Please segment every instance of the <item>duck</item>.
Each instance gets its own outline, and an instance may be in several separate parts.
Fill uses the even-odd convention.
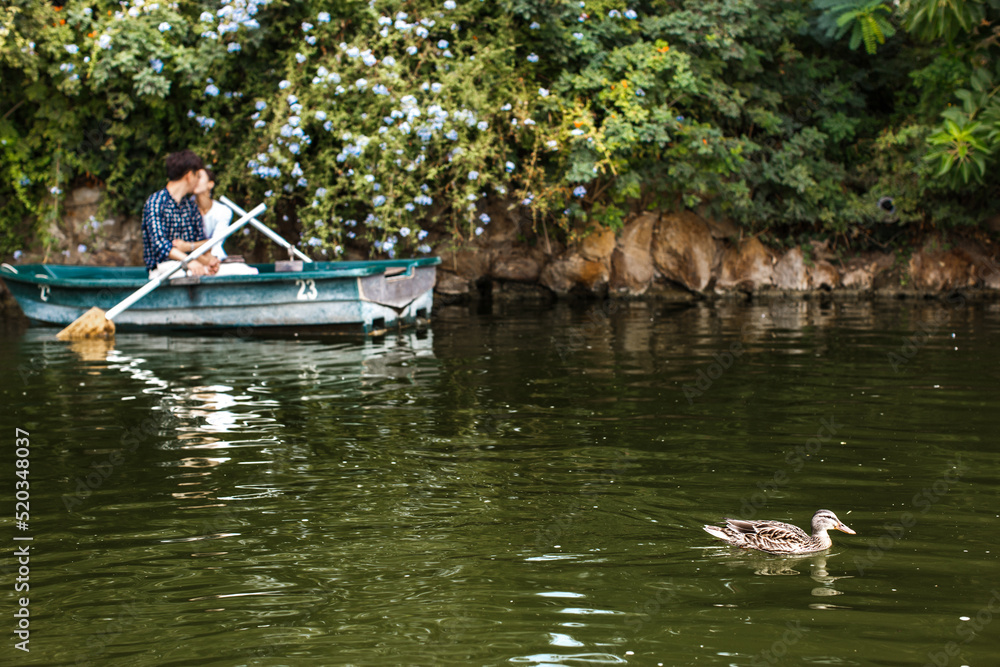
[[[754,549],[774,554],[805,554],[826,550],[832,546],[832,540],[828,534],[829,530],[834,529],[853,535],[857,533],[840,521],[833,511],[820,509],[812,517],[812,535],[791,524],[770,520],[749,520],[725,518],[725,527],[707,525],[703,527],[706,532],[734,546],[749,549]]]

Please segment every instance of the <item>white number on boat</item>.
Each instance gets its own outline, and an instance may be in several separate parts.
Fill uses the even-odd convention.
[[[294,283],[300,287],[297,294],[297,300],[316,300],[318,293],[313,279],[297,279]]]
[[[50,287],[47,285],[40,285],[40,299],[47,302],[49,297]]]

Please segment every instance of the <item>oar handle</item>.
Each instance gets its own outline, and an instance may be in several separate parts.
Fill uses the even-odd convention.
[[[210,242],[202,245],[189,254],[186,259],[169,271],[152,280],[108,311],[105,315],[106,320],[113,320],[113,318],[158,287],[172,275],[183,268],[186,269],[189,263],[225,240],[230,235],[248,222],[255,216],[266,210],[266,205],[262,202],[250,212],[245,214],[238,220],[227,228],[225,235],[215,238]]]
[[[307,263],[313,263],[312,259],[300,251],[286,240],[264,224],[254,218],[249,222],[255,227],[277,243],[294,254]],[[246,211],[226,197],[222,195],[220,201],[238,214],[245,215]]]

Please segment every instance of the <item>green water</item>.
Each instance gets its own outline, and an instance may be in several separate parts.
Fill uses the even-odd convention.
[[[641,304],[483,312],[441,307],[430,330],[368,341],[265,340],[119,335],[112,350],[59,344],[50,329],[8,329],[0,338],[4,438],[0,483],[3,496],[3,665],[997,665],[1000,657],[1000,545],[998,541],[1000,308],[997,304],[780,302],[771,304],[676,307]],[[834,510],[858,535],[835,534],[830,552],[797,559],[762,556],[727,547],[700,529],[726,515],[778,519],[804,526],[819,507]],[[15,649],[15,548],[30,548],[30,654]],[[30,433],[30,522],[25,532],[15,527],[15,426]]]

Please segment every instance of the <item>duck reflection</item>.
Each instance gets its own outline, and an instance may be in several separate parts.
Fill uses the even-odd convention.
[[[837,554],[826,552],[797,556],[777,556],[754,552],[747,552],[746,556],[729,561],[732,567],[751,567],[754,574],[760,576],[792,576],[807,574],[819,585],[811,590],[811,595],[817,597],[830,597],[844,594],[836,588],[836,582],[841,579],[854,578],[850,575],[831,575],[828,568],[828,560],[836,558]],[[809,606],[815,608],[834,608],[831,604],[815,603]]]

